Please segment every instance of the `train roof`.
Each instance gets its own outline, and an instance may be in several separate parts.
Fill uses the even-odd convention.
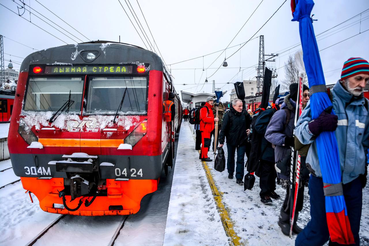
[[[131,44],[108,41],[91,41],[72,45],[72,44],[51,48],[35,52],[27,56],[22,63],[20,71],[23,72],[28,72],[30,65],[38,65],[42,64],[51,65],[89,64],[97,64],[101,65],[106,64],[137,64],[150,63],[150,70],[156,70],[166,72],[164,65],[160,57],[153,52]],[[92,61],[87,61],[84,55],[88,52],[93,52],[97,57]],[[171,80],[169,75],[167,73],[168,80]]]

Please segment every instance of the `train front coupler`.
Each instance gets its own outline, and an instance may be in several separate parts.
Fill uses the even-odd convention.
[[[56,161],[55,163],[57,172],[65,173],[67,177],[64,180],[65,189],[63,191],[64,196],[69,194],[71,197],[71,201],[79,197],[88,196],[92,196],[96,195],[96,192],[99,181],[99,169],[97,163],[97,156],[91,156],[85,153],[74,153],[71,155],[65,155],[61,156],[66,160]],[[66,188],[69,187],[69,189]]]

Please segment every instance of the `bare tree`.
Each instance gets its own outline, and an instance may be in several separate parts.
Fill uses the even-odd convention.
[[[303,58],[303,53],[301,49],[299,52],[298,50],[295,54],[294,60],[297,68],[299,72],[299,75],[302,77],[303,81],[304,84],[308,84],[306,71],[305,68]]]
[[[285,67],[286,77],[285,84],[288,86],[293,83],[297,83],[299,81],[298,79],[300,75],[299,71],[294,60],[292,56],[289,56],[287,63]]]
[[[279,80],[274,78],[273,78],[271,82],[271,86],[270,91],[271,96],[274,95],[274,92],[279,83]]]

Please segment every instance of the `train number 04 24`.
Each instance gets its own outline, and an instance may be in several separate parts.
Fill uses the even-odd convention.
[[[128,177],[128,174],[127,168],[122,169],[118,168],[115,168],[115,173],[116,177]],[[129,177],[143,177],[143,173],[142,169],[138,169],[138,170],[134,168],[131,168],[130,171],[130,175]]]

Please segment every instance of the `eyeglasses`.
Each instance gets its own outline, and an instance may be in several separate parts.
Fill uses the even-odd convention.
[[[310,97],[310,94],[309,93],[305,93],[304,92],[303,97]]]

